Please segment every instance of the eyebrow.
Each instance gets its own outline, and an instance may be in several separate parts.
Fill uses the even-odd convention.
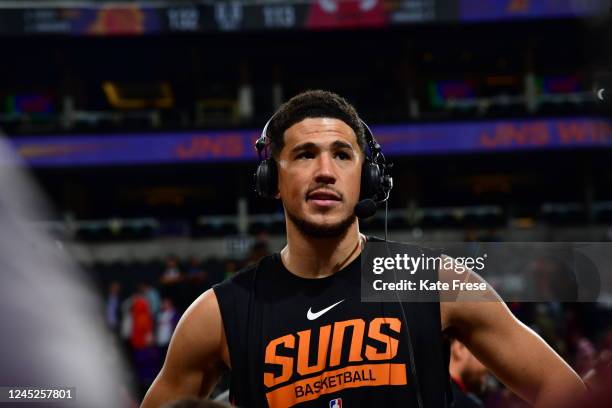
[[[296,146],[292,149],[290,153],[292,154],[303,150],[306,150],[319,147],[314,143],[312,142],[306,142]],[[353,150],[353,146],[350,144],[346,142],[338,140],[335,140],[331,145],[332,149],[341,149],[345,148],[348,149]]]
[[[350,144],[349,143],[338,140],[333,143],[332,144],[332,148],[339,149],[343,148],[347,148],[351,150],[353,149],[353,146]]]
[[[304,142],[306,143],[299,144],[294,147],[290,152],[292,154],[300,151],[310,149],[317,146],[314,143],[310,142]]]

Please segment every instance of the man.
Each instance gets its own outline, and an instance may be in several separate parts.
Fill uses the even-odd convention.
[[[488,373],[487,369],[469,350],[465,345],[456,339],[452,339],[450,347],[451,351],[449,369],[452,382],[452,387],[454,402],[454,408],[476,408],[483,407],[482,403],[475,395],[483,391]]]
[[[309,91],[292,98],[277,111],[267,128],[272,157],[275,163],[274,196],[282,201],[286,217],[287,244],[281,252],[269,256],[200,296],[184,314],[174,334],[164,366],[143,401],[143,408],[157,407],[168,401],[194,395],[207,396],[222,372],[231,369],[231,402],[244,407],[369,406],[441,407],[448,404],[449,379],[442,332],[451,329],[498,378],[525,400],[539,407],[558,407],[567,395],[584,391],[582,380],[540,338],[514,318],[503,302],[405,303],[406,314],[399,303],[367,303],[360,300],[360,257],[365,241],[354,213],[360,194],[365,151],[364,128],[352,106],[338,95],[322,91]]]

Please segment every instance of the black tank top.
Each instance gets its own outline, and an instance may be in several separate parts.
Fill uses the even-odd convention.
[[[258,263],[239,272],[231,278],[214,286],[224,326],[231,364],[230,402],[239,407],[386,407],[447,407],[452,397],[448,369],[448,349],[441,332],[439,303],[407,303],[361,302],[361,255],[344,268],[331,276],[319,279],[307,279],[296,276],[284,268],[279,253],[261,259]],[[381,241],[370,236],[369,241]]]

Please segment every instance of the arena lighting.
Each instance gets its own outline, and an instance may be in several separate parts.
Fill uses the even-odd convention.
[[[105,81],[102,85],[103,90],[110,105],[116,108],[122,109],[169,108],[173,107],[174,103],[174,99],[171,86],[168,82],[152,83],[140,85],[141,84],[119,84],[113,81]]]

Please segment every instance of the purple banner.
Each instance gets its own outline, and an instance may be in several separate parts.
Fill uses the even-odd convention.
[[[258,159],[253,146],[260,130],[243,131],[121,134],[111,135],[28,136],[11,139],[15,149],[28,164],[37,167],[62,166],[92,166],[149,164],[191,162],[241,161]],[[443,124],[411,124],[373,127],[373,132],[388,156],[408,155],[489,152],[535,149],[582,148],[612,148],[612,121],[598,118],[575,118],[567,119],[523,120],[451,123]]]
[[[459,0],[459,20],[464,22],[506,19],[535,18],[564,18],[594,16],[595,15],[605,16],[608,11],[608,0],[584,0],[580,1],[572,0],[490,0],[486,1],[478,0]]]
[[[29,34],[60,34],[94,36],[132,35],[157,34],[162,31],[162,16],[159,9],[128,4],[122,5],[107,5],[103,4],[98,6],[71,8],[30,8],[22,10],[23,23],[22,28],[23,32]],[[7,13],[3,9],[2,14]],[[11,9],[10,13],[16,11]]]

